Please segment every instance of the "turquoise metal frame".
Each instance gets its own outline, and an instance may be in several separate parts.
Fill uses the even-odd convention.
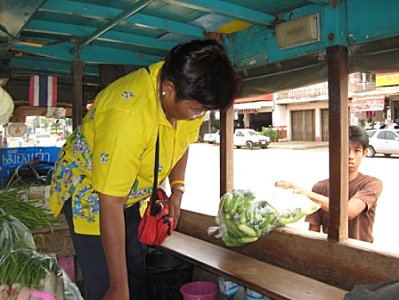
[[[13,74],[42,73],[64,76],[70,76],[70,63],[77,59],[85,63],[84,76],[98,78],[98,64],[115,64],[139,66],[145,66],[162,59],[170,49],[179,44],[220,30],[229,53],[237,69],[248,70],[313,54],[323,56],[327,47],[339,45],[351,48],[365,44],[399,36],[399,2],[395,0],[376,1],[372,0],[274,0],[270,1],[258,0],[215,0],[209,1],[195,0],[100,0],[96,2],[84,0],[4,0],[0,14],[0,56],[10,61],[9,65]],[[311,14],[318,14],[320,19],[320,42],[280,50],[277,46],[274,27],[278,23],[296,19]],[[238,20],[249,26],[226,32],[221,31],[224,25],[232,24]]]

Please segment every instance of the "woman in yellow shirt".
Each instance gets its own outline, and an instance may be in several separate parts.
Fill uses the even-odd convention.
[[[92,107],[79,126],[68,139],[57,160],[51,186],[50,207],[56,216],[63,210],[68,222],[78,261],[83,274],[87,299],[145,299],[144,289],[145,261],[146,246],[137,241],[137,229],[140,219],[139,202],[149,197],[152,191],[156,139],[159,135],[159,155],[158,176],[160,184],[168,178],[171,185],[171,214],[177,222],[179,217],[189,145],[197,140],[204,113],[211,109],[223,109],[231,105],[237,90],[236,75],[224,49],[218,42],[210,40],[195,40],[171,50],[165,61],[140,69],[117,80],[98,94]]]

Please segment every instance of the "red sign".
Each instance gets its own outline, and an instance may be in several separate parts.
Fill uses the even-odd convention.
[[[359,98],[353,97],[352,100],[352,111],[382,111],[384,108],[384,103],[385,97],[365,97]]]

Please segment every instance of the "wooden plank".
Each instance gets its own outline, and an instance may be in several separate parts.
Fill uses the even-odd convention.
[[[336,299],[343,299],[345,291],[313,279],[272,265],[238,253],[234,251],[197,239],[190,236],[175,232],[172,236],[168,238],[162,247],[173,254],[178,256],[209,271],[223,276],[239,284],[250,288],[274,299],[315,299],[320,300],[327,299],[331,300]]]
[[[330,168],[329,175],[330,180],[329,211],[330,218],[328,232],[328,238],[337,241],[342,241],[348,239],[348,214],[347,210],[348,198],[348,53],[347,48],[340,46],[327,47],[328,73],[329,109],[329,164]]]
[[[234,115],[234,106],[232,105],[226,110],[221,110],[220,113],[220,195],[224,194],[228,191],[232,190],[234,186],[234,151],[233,147]]]
[[[26,117],[29,116],[46,116],[47,114],[48,108],[46,107],[32,106],[25,105],[27,106],[19,106],[14,109],[13,115],[10,119],[10,122],[23,123],[27,122],[26,121]],[[65,107],[66,117],[69,118],[72,116],[72,109],[69,107]],[[61,105],[57,106],[61,108]]]
[[[32,232],[34,239],[38,252],[45,253],[54,253],[58,257],[63,257],[75,255],[75,253],[69,231],[68,227],[65,223],[60,225],[54,225],[52,229],[47,228],[37,229],[33,229]]]
[[[231,250],[271,264],[344,289],[349,290],[359,283],[374,283],[399,278],[399,255],[382,251],[372,244],[351,239],[343,242],[336,242],[327,239],[325,234],[304,230],[286,227],[282,227],[273,231],[256,242],[242,247],[230,248]],[[207,229],[212,226],[216,226],[215,217],[183,210],[179,222],[177,230],[181,232],[212,243],[224,247],[223,241],[207,234]]]
[[[73,95],[72,102],[73,106],[72,110],[73,118],[72,116],[73,126],[74,129],[81,124],[83,117],[83,83],[84,63],[78,59],[77,59],[72,62],[71,71],[73,78]]]

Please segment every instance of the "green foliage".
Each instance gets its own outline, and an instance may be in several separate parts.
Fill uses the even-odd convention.
[[[262,131],[260,133],[261,135],[270,137],[271,141],[278,141],[280,138],[280,130],[271,128],[272,127],[262,127]]]
[[[370,118],[371,119],[365,120],[367,119],[360,119],[359,121],[359,125],[364,128],[371,129],[369,128],[373,129],[375,128],[377,124],[376,121]]]
[[[370,128],[373,128],[374,129],[376,125],[376,121],[372,119],[369,119],[369,124]]]
[[[364,128],[366,125],[366,120],[364,119],[360,119],[359,121],[359,125]]]

